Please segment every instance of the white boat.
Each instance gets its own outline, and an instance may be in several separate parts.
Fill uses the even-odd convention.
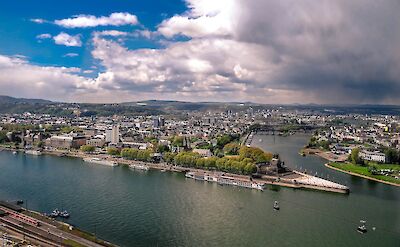
[[[17,151],[13,151],[13,154],[16,155],[17,153]]]
[[[144,164],[132,164],[128,166],[132,169],[139,170],[141,170],[148,171],[149,170],[149,166],[148,166]]]
[[[26,149],[25,154],[37,155],[38,156],[42,154],[41,151],[37,150],[27,150]]]
[[[115,167],[113,166],[118,166],[118,163],[113,161],[103,160],[99,158],[95,158],[95,157],[93,158],[84,158],[83,160],[86,162],[90,163],[103,165],[110,166]]]

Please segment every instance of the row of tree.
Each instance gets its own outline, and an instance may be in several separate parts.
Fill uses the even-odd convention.
[[[272,154],[263,152],[261,149],[252,147],[240,147],[237,153],[240,155],[228,157],[216,157],[202,158],[199,154],[191,152],[183,152],[176,154],[168,152],[164,154],[163,159],[168,163],[177,165],[185,167],[190,167],[202,169],[215,170],[239,174],[250,174],[254,173],[257,169],[255,164],[258,163],[269,162],[272,158]]]
[[[122,157],[126,159],[132,160],[147,161],[147,162],[152,161],[152,152],[149,150],[141,150],[130,148],[126,148],[122,149],[120,154],[121,156]]]

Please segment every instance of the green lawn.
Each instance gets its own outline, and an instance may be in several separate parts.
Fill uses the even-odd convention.
[[[329,164],[329,165],[339,169],[359,174],[373,178],[381,180],[398,184],[400,184],[400,179],[394,179],[396,178],[390,176],[376,175],[371,174],[367,167],[371,165],[373,165],[369,163],[368,166],[361,166],[348,163],[340,163],[334,162]],[[378,169],[387,169],[400,170],[400,165],[393,164],[372,164],[377,168]]]

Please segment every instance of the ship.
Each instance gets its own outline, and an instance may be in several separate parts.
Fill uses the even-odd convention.
[[[104,160],[99,158],[95,158],[96,157],[92,158],[84,158],[83,160],[86,162],[90,163],[103,165],[108,166],[113,166],[111,167],[118,166],[118,163],[113,161]]]
[[[41,151],[37,150],[27,150],[26,149],[25,154],[37,155],[38,156],[42,154]]]
[[[144,164],[131,164],[130,166],[129,164],[129,168],[137,170],[142,170],[147,171],[149,170],[149,166],[148,166]]]
[[[255,182],[250,179],[243,177],[236,176],[223,173],[198,172],[187,172],[185,175],[186,178],[190,178],[196,180],[212,182],[216,182],[220,185],[230,185],[234,186],[260,190],[263,191],[265,186],[264,183]]]

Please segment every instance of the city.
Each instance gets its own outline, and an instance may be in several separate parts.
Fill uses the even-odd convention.
[[[97,1],[3,0],[0,4],[0,246],[44,247],[219,246],[258,246],[335,247],[339,246],[398,247],[400,242],[400,45],[400,6],[397,0],[310,1],[238,0],[152,0],[148,1],[106,0]]]

